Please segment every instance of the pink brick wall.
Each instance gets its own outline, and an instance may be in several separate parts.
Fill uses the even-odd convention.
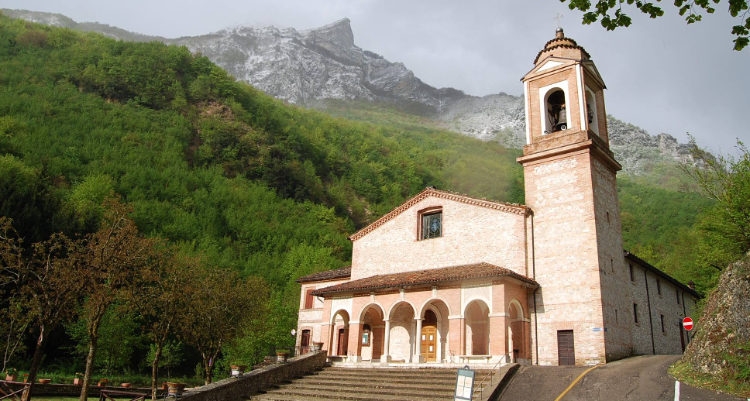
[[[377,229],[354,241],[352,263],[352,280],[379,274],[384,274],[484,262],[507,268],[523,275],[527,275],[526,269],[525,236],[524,216],[435,197],[428,197],[397,215]],[[443,237],[422,240],[418,240],[419,211],[432,207],[442,207]]]

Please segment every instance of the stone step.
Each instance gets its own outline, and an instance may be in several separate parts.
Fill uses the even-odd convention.
[[[453,400],[457,373],[455,369],[423,368],[356,368],[330,367],[318,372],[268,390],[262,394],[254,395],[248,400],[271,401],[320,401],[324,400],[357,401],[402,401],[406,400],[419,401]],[[488,370],[476,370],[476,378],[479,382],[487,374]]]
[[[307,389],[303,390],[289,389],[283,387],[267,392],[264,394],[255,395],[249,399],[255,401],[295,401],[312,400],[319,401],[323,400],[330,401],[419,401],[428,401],[453,400],[453,391],[439,393],[423,391],[414,392],[396,391],[395,392],[358,389],[356,387],[345,390],[341,389],[337,391],[331,388]]]

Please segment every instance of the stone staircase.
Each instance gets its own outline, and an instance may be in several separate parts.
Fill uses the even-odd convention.
[[[247,400],[280,401],[333,400],[360,401],[386,401],[390,400],[407,401],[421,401],[454,400],[457,373],[457,369],[439,368],[359,368],[329,367],[318,372],[268,390],[262,394],[254,395]],[[475,370],[475,379],[477,384],[488,374],[488,370]],[[475,386],[474,400],[480,400],[480,390]],[[483,399],[488,397],[492,389],[484,389]]]

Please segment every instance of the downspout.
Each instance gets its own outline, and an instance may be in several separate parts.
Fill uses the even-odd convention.
[[[651,334],[652,354],[656,356],[655,348],[655,344],[653,328],[652,315],[650,299],[650,294],[648,284],[647,273],[644,268],[644,280],[646,285],[647,297],[647,303],[649,319],[650,330]]]
[[[536,294],[538,290],[538,286],[534,291],[533,295],[534,301],[534,321],[535,339],[535,343],[536,353],[535,351],[536,359],[536,365],[539,365],[539,347],[538,342],[539,344],[538,335],[538,325],[537,321],[538,321],[537,309]]]
[[[538,320],[537,303],[536,294],[540,287],[536,287],[533,293],[534,315],[534,340],[536,361],[536,365],[539,365],[539,350],[538,327]],[[534,233],[533,214],[530,210],[530,215],[531,225],[530,234],[531,240],[530,238],[531,245],[530,249],[531,255],[532,279],[536,281],[535,262],[535,251]]]

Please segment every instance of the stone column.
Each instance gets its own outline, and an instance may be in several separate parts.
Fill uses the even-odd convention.
[[[350,322],[349,327],[348,350],[347,360],[350,362],[357,362],[361,361],[361,352],[362,346],[361,339],[363,328],[363,324],[359,322]]]
[[[390,320],[384,320],[385,324],[384,339],[384,345],[383,354],[381,357],[381,362],[386,364],[390,362],[390,349],[389,351],[390,343]]]
[[[423,363],[423,360],[421,356],[421,344],[422,336],[421,332],[422,330],[422,326],[423,318],[415,318],[416,324],[416,330],[415,353],[412,359],[418,363]]]

